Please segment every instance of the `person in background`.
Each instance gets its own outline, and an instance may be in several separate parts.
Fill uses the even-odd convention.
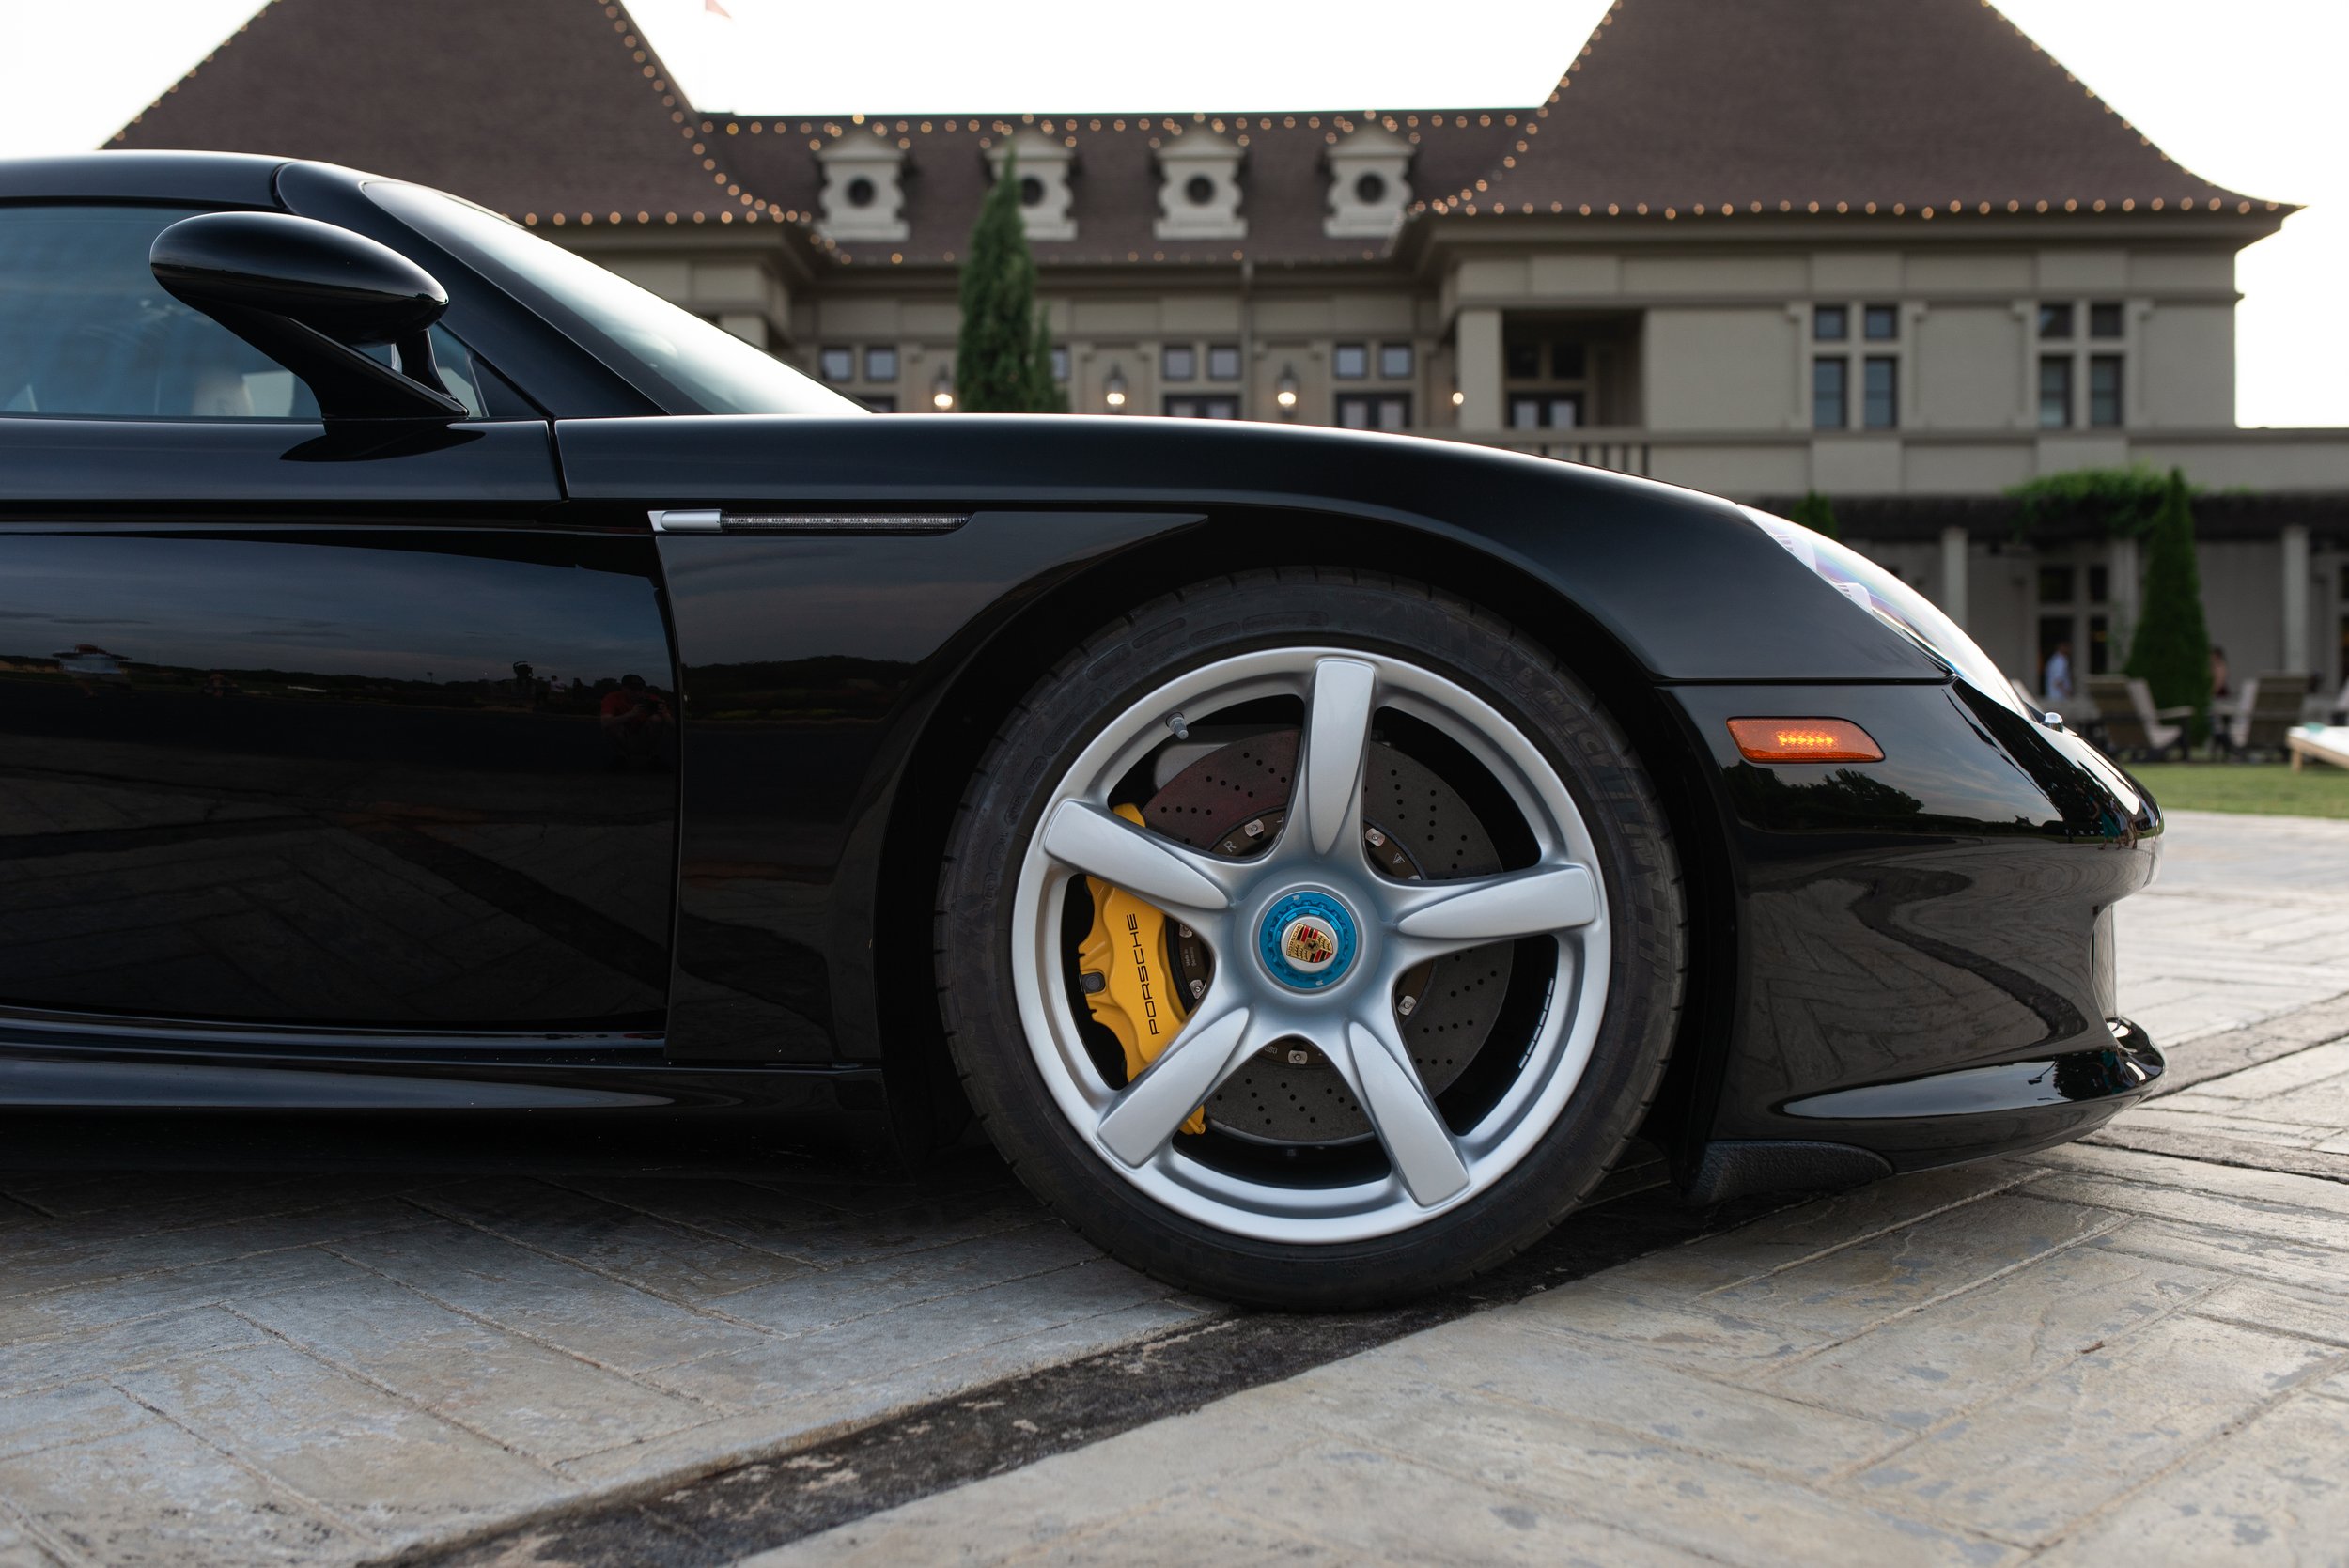
[[[2214,643],[2211,647],[2211,675],[2212,694],[2216,699],[2230,696],[2230,680],[2227,660],[2223,647]]]
[[[2048,704],[2058,708],[2074,697],[2074,682],[2070,644],[2068,640],[2060,641],[2046,661],[2043,674],[2043,690]]]

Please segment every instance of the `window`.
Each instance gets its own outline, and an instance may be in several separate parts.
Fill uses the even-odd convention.
[[[1887,356],[1871,356],[1864,361],[1862,421],[1864,427],[1872,429],[1891,429],[1898,426],[1898,359]]]
[[[1034,175],[1021,177],[1019,184],[1020,204],[1024,207],[1031,208],[1038,206],[1044,201],[1047,193],[1044,182]]]
[[[1813,320],[1813,339],[1819,341],[1844,341],[1848,335],[1848,307],[1838,304],[1823,304],[1814,306]]]
[[[1354,187],[1355,200],[1365,206],[1376,206],[1385,199],[1387,192],[1386,179],[1377,172],[1367,172],[1358,177]]]
[[[1413,373],[1414,349],[1408,343],[1395,344],[1383,344],[1379,349],[1378,372],[1381,379],[1392,380],[1408,380]]]
[[[1229,395],[1176,395],[1167,396],[1164,401],[1164,413],[1170,417],[1236,420],[1239,417],[1237,398]]]
[[[1188,345],[1169,345],[1162,349],[1162,374],[1164,379],[1171,381],[1187,381],[1195,379],[1197,372],[1195,349]]]
[[[2092,338],[2118,339],[2124,335],[2123,309],[2119,303],[2096,303],[2090,305],[2090,334]]]
[[[1895,305],[1888,303],[1877,303],[1865,306],[1863,312],[1863,336],[1872,341],[1895,341],[1899,335],[1898,311]]]
[[[2123,424],[2122,357],[2115,355],[2094,355],[2089,361],[2089,423],[2092,427],[2116,428]]]
[[[1569,428],[1580,426],[1581,398],[1579,394],[1537,396],[1532,395],[1513,396],[1510,400],[1509,422],[1512,428]]]
[[[1210,345],[1206,350],[1206,378],[1212,380],[1237,380],[1241,374],[1241,360],[1239,349],[1235,345]]]
[[[317,402],[291,374],[204,315],[163,293],[148,269],[148,252],[159,231],[194,211],[154,208],[0,208],[0,413],[165,418],[317,418]],[[436,359],[444,335],[435,332]]]
[[[1051,379],[1056,382],[1066,382],[1070,376],[1070,351],[1066,345],[1056,345],[1050,349],[1050,363]]]
[[[1585,345],[1579,341],[1561,341],[1552,345],[1553,375],[1555,379],[1571,380],[1583,379],[1586,371],[1586,357]]]
[[[1841,429],[1848,427],[1847,382],[1848,360],[1839,356],[1823,356],[1814,359],[1812,380],[1812,427],[1819,429]]]
[[[1516,341],[1506,345],[1504,354],[1506,379],[1513,380],[1535,380],[1541,376],[1541,344],[1531,341]]]
[[[2038,569],[2038,598],[2043,604],[2068,604],[2074,598],[2075,567],[2067,563],[2042,564]]]
[[[882,382],[895,381],[898,375],[898,353],[894,347],[871,347],[864,351],[865,380]]]
[[[1337,424],[1344,428],[1400,431],[1409,427],[1410,401],[1408,396],[1396,394],[1347,394],[1339,396],[1336,401]]]
[[[2039,426],[2043,428],[2064,428],[2072,425],[2072,395],[2073,363],[2069,355],[2042,356],[2039,366]]]
[[[861,209],[870,206],[878,194],[875,183],[869,177],[858,176],[849,180],[845,189],[845,196],[850,206]]]
[[[1341,380],[1360,380],[1367,378],[1369,365],[1369,351],[1366,344],[1336,344],[1332,353],[1332,376]]]
[[[849,348],[825,348],[820,350],[818,358],[819,373],[825,380],[835,382],[851,381],[855,376],[855,350]]]
[[[896,396],[892,394],[874,393],[861,395],[859,400],[870,411],[879,413],[895,413],[899,408]]]
[[[2068,340],[2073,336],[2073,306],[2068,303],[2043,303],[2038,309],[2038,336],[2043,339]]]
[[[1190,176],[1183,187],[1186,199],[1190,205],[1203,207],[1212,203],[1216,194],[1216,183],[1214,179],[1204,174]]]

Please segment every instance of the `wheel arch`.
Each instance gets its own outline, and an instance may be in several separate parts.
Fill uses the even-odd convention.
[[[1148,538],[1093,561],[1032,598],[953,674],[907,755],[889,819],[874,897],[876,951],[928,952],[937,878],[956,811],[988,745],[1025,692],[1083,635],[1185,583],[1211,580],[1201,562],[1230,562],[1249,569],[1332,567],[1377,572],[1423,582],[1502,617],[1587,684],[1625,731],[1658,790],[1680,855],[1689,919],[1688,986],[1668,1068],[1645,1128],[1682,1173],[1694,1163],[1709,1124],[1735,992],[1735,887],[1729,874],[1729,846],[1714,800],[1709,759],[1633,654],[1569,595],[1517,565],[1455,538],[1378,520],[1347,517],[1335,528],[1325,514],[1252,509]],[[956,1137],[967,1118],[931,987],[881,986],[875,1000],[893,1113],[901,1145],[915,1157]]]

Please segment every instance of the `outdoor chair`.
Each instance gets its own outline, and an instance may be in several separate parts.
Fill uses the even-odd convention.
[[[2299,722],[2303,706],[2311,685],[2311,677],[2306,674],[2264,672],[2246,682],[2237,710],[2223,715],[2223,725],[2216,728],[2214,737],[2231,754],[2245,754],[2257,751],[2283,751],[2287,735]]]
[[[2191,714],[2191,707],[2155,708],[2147,684],[2141,679],[2106,675],[2091,675],[2086,680],[2087,694],[2097,710],[2107,751],[2157,758],[2174,750],[2183,759],[2186,742],[2186,725],[2176,722]]]
[[[2313,760],[2349,770],[2349,727],[2340,726],[2322,727],[2309,726],[2286,734],[2285,741],[2294,773],[2302,771],[2306,762]]]
[[[2328,717],[2334,726],[2349,725],[2349,680],[2345,682],[2333,701]]]

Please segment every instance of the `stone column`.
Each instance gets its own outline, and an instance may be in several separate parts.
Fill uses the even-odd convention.
[[[1494,306],[1459,309],[1455,318],[1455,376],[1463,398],[1458,410],[1458,425],[1464,433],[1492,435],[1503,429],[1502,312]]]
[[[1940,608],[1962,629],[1968,626],[1970,553],[1968,531],[1962,524],[1943,528],[1940,537],[1942,587]]]
[[[2309,610],[2310,571],[2309,529],[2302,523],[2284,526],[2281,535],[2282,651],[2279,668],[2290,673],[2309,672],[2310,628]]]

